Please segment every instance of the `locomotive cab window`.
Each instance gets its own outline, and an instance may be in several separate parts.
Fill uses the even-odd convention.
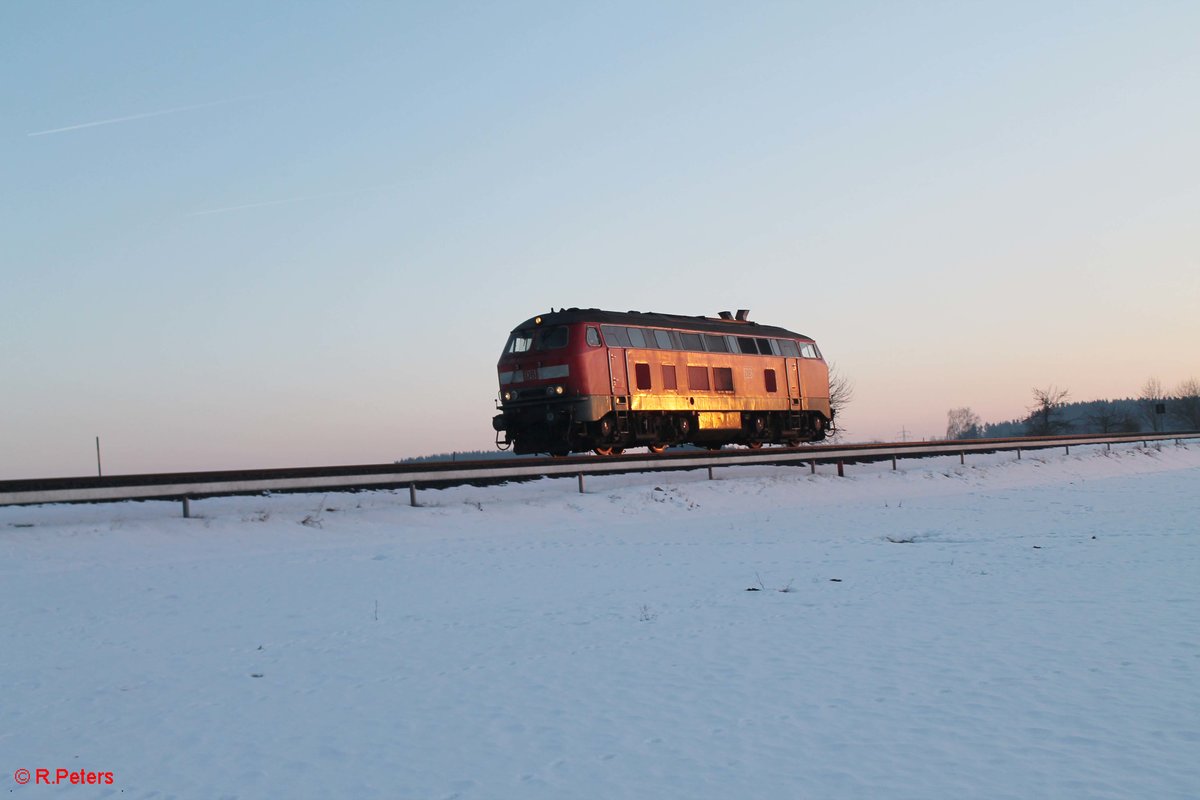
[[[799,357],[799,352],[795,342],[792,340],[782,339],[777,341],[782,355],[790,357]]]
[[[512,334],[504,352],[507,354],[517,354],[527,352],[532,348],[533,340],[532,332],[526,331],[517,331]]]
[[[648,391],[652,389],[650,365],[647,363],[635,363],[635,369],[636,385],[638,390],[644,391]]]
[[[814,343],[800,343],[800,352],[802,357],[809,358],[818,358],[819,356]]]
[[[626,331],[632,347],[643,349],[647,347],[644,335],[642,330],[637,328],[627,328]]]
[[[589,347],[598,347],[601,343],[598,330],[594,327],[589,326],[586,330],[586,341]]]
[[[765,388],[768,393],[773,393],[777,392],[777,381],[775,369],[764,369],[764,380]]]
[[[539,350],[547,350],[560,349],[567,346],[569,339],[569,329],[565,326],[560,325],[547,329],[539,329],[534,336],[533,346],[532,349]]]

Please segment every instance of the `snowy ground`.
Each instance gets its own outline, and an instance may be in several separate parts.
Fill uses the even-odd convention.
[[[800,468],[746,468],[690,473],[590,478],[585,496],[571,480],[421,492],[422,508],[407,507],[407,491],[201,500],[191,521],[168,502],[0,509],[0,772],[12,797],[245,798],[1196,798],[1200,792],[1200,444],[1161,450],[1134,448],[968,458],[851,467],[846,478]],[[18,785],[16,769],[113,772],[112,786]]]

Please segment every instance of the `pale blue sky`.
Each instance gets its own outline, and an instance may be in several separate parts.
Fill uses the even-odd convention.
[[[496,357],[512,325],[547,308],[573,305],[700,314],[747,306],[755,319],[812,334],[858,389],[844,422],[853,439],[941,435],[948,407],[969,405],[991,421],[1022,415],[1033,386],[1061,385],[1077,399],[1134,394],[1151,374],[1170,386],[1200,371],[1200,4],[1178,3],[508,3],[9,3],[0,6],[0,479],[94,472],[93,436],[102,436],[107,472],[377,462],[430,452],[491,447]]]

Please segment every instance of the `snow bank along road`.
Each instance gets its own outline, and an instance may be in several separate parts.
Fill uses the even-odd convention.
[[[0,508],[0,773],[13,797],[759,798],[1196,798],[1200,793],[1200,445],[980,457],[960,467],[957,457],[859,467],[840,480],[830,468],[747,467],[710,482],[702,472],[589,478],[589,494],[576,494],[568,479],[424,492],[422,508],[391,492],[210,499],[188,521],[163,512],[162,503]],[[112,776],[112,784],[46,786],[35,777],[60,770]]]

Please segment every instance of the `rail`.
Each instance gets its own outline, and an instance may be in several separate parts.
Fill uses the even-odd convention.
[[[515,459],[498,464],[494,461],[411,463],[376,465],[34,479],[0,481],[0,506],[150,500],[183,501],[185,517],[189,514],[189,501],[208,497],[287,492],[350,491],[409,488],[411,505],[417,505],[416,488],[441,488],[459,485],[482,485],[549,477],[578,477],[580,492],[584,487],[584,476],[674,470],[709,469],[745,465],[809,465],[814,472],[818,463],[838,463],[840,473],[844,464],[891,460],[894,469],[898,459],[958,454],[963,464],[968,453],[985,453],[1032,450],[1102,444],[1143,443],[1200,439],[1200,432],[1033,437],[901,443],[805,446],[794,448],[733,449],[710,452],[689,449],[661,454]]]

